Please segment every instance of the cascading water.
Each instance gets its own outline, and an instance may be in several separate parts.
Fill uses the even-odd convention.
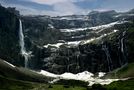
[[[103,49],[105,53],[107,58],[108,66],[109,71],[111,71],[113,69],[112,62],[108,49],[106,46],[107,45],[102,45],[102,49]]]
[[[121,42],[121,52],[124,53],[124,37],[126,33],[126,31],[124,31],[122,35]]]
[[[70,62],[69,64],[70,60],[69,55],[69,50],[66,52],[68,52],[68,56],[67,60],[68,60],[67,70],[69,73],[70,66]]]
[[[122,34],[122,37],[120,41],[121,45],[121,49],[123,60],[123,64],[126,64],[127,63],[126,56],[126,49],[125,51],[126,47],[124,38],[126,34],[126,32],[125,30]]]
[[[19,25],[20,23],[19,28],[19,40],[20,38],[19,42],[21,49],[20,51],[22,56],[24,56],[25,62],[25,68],[28,68],[28,60],[31,56],[31,52],[27,52],[25,48],[24,36],[22,26],[22,22],[23,21],[19,20]]]
[[[76,66],[77,70],[79,70],[80,67],[79,62],[79,55],[81,54],[79,46],[78,47],[78,51],[76,56],[77,64],[77,68]]]

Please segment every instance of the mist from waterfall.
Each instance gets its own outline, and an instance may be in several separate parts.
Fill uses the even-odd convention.
[[[22,56],[24,56],[25,62],[25,68],[28,68],[28,61],[31,56],[31,52],[27,52],[25,47],[24,36],[22,26],[22,22],[23,21],[19,20],[19,40],[20,38],[19,42],[21,49],[20,51]]]

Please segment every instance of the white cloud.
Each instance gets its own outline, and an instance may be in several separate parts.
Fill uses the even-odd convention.
[[[39,10],[35,9],[25,6],[17,4],[11,4],[3,3],[1,4],[7,8],[8,7],[16,7],[17,10],[19,10],[21,15],[48,15],[55,16],[59,15],[59,12],[52,11],[46,10]]]
[[[71,2],[62,2],[54,4],[53,8],[55,12],[56,11],[59,12],[65,15],[68,14],[66,15],[71,14],[78,14],[82,12],[83,10]]]
[[[35,2],[41,4],[53,5],[54,4],[67,1],[68,0],[32,0],[30,1]]]
[[[58,15],[68,15],[77,14],[81,14],[85,13],[83,9],[82,9],[73,3],[76,2],[85,1],[83,0],[32,0],[30,1],[35,2],[41,4],[49,5],[53,7],[53,11],[47,11],[43,10],[45,11],[39,11],[43,13],[42,14],[45,12],[47,12],[48,14],[55,15],[53,14]]]
[[[52,5],[57,3],[70,2],[78,2],[87,1],[85,0],[30,0],[30,1],[42,4]]]
[[[16,7],[17,11],[18,9],[22,15],[43,15],[58,16],[65,15],[80,14],[85,14],[86,10],[81,9],[81,8],[74,4],[74,2],[78,2],[83,1],[85,0],[30,0],[33,2],[42,4],[51,6],[53,9],[54,10],[46,10],[44,7],[44,10],[40,9],[36,9],[29,6],[25,6],[20,4],[12,4],[8,3],[8,5],[3,5],[7,7],[9,6],[12,7]],[[21,0],[23,1],[25,0]]]

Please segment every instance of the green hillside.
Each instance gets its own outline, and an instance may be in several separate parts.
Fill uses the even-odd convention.
[[[134,63],[130,63],[130,64],[125,65],[120,68],[117,69],[113,71],[108,73],[105,77],[106,78],[133,78],[134,76]]]

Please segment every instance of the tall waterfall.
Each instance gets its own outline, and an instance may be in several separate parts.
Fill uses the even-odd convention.
[[[28,68],[28,61],[31,56],[31,52],[27,52],[25,47],[24,36],[22,26],[22,22],[23,21],[19,20],[19,40],[20,38],[19,42],[21,49],[20,51],[22,56],[24,56],[25,62],[25,68]]]
[[[126,31],[124,31],[122,35],[121,42],[121,52],[124,53],[124,37],[126,33]]]

